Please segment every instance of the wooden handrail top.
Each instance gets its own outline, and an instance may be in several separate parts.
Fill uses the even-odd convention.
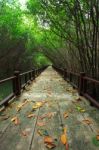
[[[99,81],[89,77],[83,77],[84,80],[88,80],[97,84],[99,84]]]
[[[79,77],[81,75],[79,73],[75,73],[70,71],[69,73],[71,73],[71,74]]]
[[[15,76],[13,76],[2,80],[0,80],[0,84],[1,84],[7,81],[12,80],[17,77]]]
[[[20,74],[20,76],[22,76],[29,73],[33,71],[34,70],[30,70],[26,72]]]

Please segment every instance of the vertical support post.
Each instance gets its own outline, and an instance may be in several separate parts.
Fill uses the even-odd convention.
[[[79,87],[79,95],[81,95],[82,97],[84,90],[85,92],[85,86],[83,77],[85,76],[85,72],[81,72],[80,74]]]
[[[72,75],[70,71],[69,78],[70,82],[72,82]]]
[[[20,77],[20,72],[19,71],[15,71],[14,74],[15,77],[13,81],[13,91],[15,94],[17,96],[21,94],[21,84],[20,80],[21,82]]]
[[[38,67],[36,72],[37,76],[38,78]]]
[[[25,82],[27,85],[27,74],[25,74]]]
[[[67,69],[64,69],[64,78],[66,81],[67,77]]]
[[[29,78],[31,82],[31,72],[29,72]]]
[[[31,70],[31,81],[33,81],[33,75]]]
[[[32,75],[34,81],[35,79],[35,69],[33,67],[32,71]]]

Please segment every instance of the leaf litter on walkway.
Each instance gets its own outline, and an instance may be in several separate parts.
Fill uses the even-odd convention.
[[[18,117],[16,116],[12,118],[11,121],[12,123],[13,121],[15,125],[19,125],[20,123],[20,121]]]
[[[44,142],[47,148],[51,149],[56,147],[55,143],[53,142],[55,142],[51,136],[45,136],[44,138]]]
[[[16,107],[17,112],[21,110],[23,106],[27,104],[27,103],[31,101],[28,100],[26,99]]]
[[[67,133],[67,129],[68,128],[64,127],[63,132],[60,138],[62,144],[65,145],[66,150],[68,150],[69,147],[68,142]]]
[[[69,117],[69,113],[68,112],[64,112],[63,116],[65,117],[63,118],[68,118]]]
[[[32,108],[34,110],[35,110],[43,106],[47,101],[38,101],[40,102],[35,102],[35,103]]]
[[[37,122],[37,125],[41,127],[46,125],[46,123],[44,122]]]
[[[85,118],[87,119],[83,119],[82,122],[88,125],[92,124],[93,123],[91,119],[89,118]]]
[[[39,117],[39,120],[41,120],[45,118],[48,118],[49,119],[55,116],[56,112],[48,112],[50,113],[46,113]]]
[[[30,113],[26,116],[29,118],[36,117],[36,115],[32,113]]]

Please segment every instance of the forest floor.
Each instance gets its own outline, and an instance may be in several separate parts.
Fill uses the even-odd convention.
[[[36,79],[33,83],[24,90],[20,97],[16,98],[16,100],[8,106],[5,110],[0,113],[0,150],[45,150],[49,149],[62,150],[99,150],[99,111],[95,107],[91,107],[86,99],[82,97],[79,97],[78,92],[68,83],[54,70],[50,66],[38,77]]]

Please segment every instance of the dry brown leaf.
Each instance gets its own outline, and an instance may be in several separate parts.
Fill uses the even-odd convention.
[[[41,136],[43,136],[43,132],[42,134],[41,130],[37,130],[37,133]]]
[[[18,117],[16,117],[18,116],[14,117],[11,119],[12,123],[13,121],[15,125],[19,125],[20,123],[20,121]]]
[[[18,105],[16,109],[18,111],[20,111],[24,105],[28,103],[29,101],[30,100],[25,100],[25,101]]]
[[[21,135],[25,137],[28,135],[28,132],[24,131],[23,132],[22,130]]]
[[[37,116],[34,114],[28,114],[28,116],[26,117],[31,118]]]
[[[12,123],[14,120],[15,122],[16,116],[11,119]]]
[[[64,118],[67,118],[69,115],[66,111],[64,114]]]
[[[41,120],[47,117],[47,118],[51,119],[50,118],[54,116],[56,112],[50,112],[46,114],[45,114],[38,118]]]
[[[39,119],[40,120],[41,120],[47,117],[47,114],[43,114],[45,115],[40,116]]]
[[[37,125],[42,127],[43,126],[47,125],[44,123],[46,122],[37,122]]]
[[[20,122],[19,118],[16,118],[15,123],[15,125],[19,125],[20,123]]]
[[[45,136],[44,139],[44,143],[45,143],[47,148],[51,149],[55,147],[57,146],[53,143],[53,141],[52,137],[49,136]]]
[[[47,143],[46,146],[47,148],[52,149],[56,147],[57,146],[53,143]]]
[[[88,119],[84,119],[83,122],[89,125],[93,123],[92,122],[88,117]]]
[[[53,143],[53,141],[52,137],[48,136],[45,136],[44,139],[44,143]]]
[[[99,135],[97,135],[96,138],[99,142]]]
[[[54,116],[56,112],[52,112],[48,113],[48,118],[54,117]]]

